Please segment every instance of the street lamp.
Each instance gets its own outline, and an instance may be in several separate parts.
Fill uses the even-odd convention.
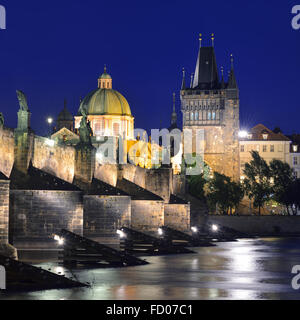
[[[163,234],[163,229],[162,228],[158,228],[158,233],[161,237]]]
[[[191,228],[191,229],[193,233],[197,233],[198,232],[198,228],[194,226],[192,227]]]
[[[248,136],[248,132],[245,130],[241,130],[240,132],[239,130],[238,136],[241,138],[246,138]]]

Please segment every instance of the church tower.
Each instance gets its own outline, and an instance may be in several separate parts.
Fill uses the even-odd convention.
[[[180,93],[181,101],[181,109],[183,117],[183,129],[192,129],[194,138],[196,130],[202,130],[204,138],[204,160],[212,170],[225,174],[237,181],[239,180],[239,144],[238,140],[239,124],[239,91],[234,71],[233,56],[231,56],[231,67],[228,80],[229,81],[225,82],[222,67],[221,71],[222,75],[220,80],[218,71],[214,47],[214,35],[212,35],[212,45],[207,47],[202,47],[202,37],[200,33],[200,46],[194,75],[190,87],[186,87],[185,74],[183,70],[183,79]],[[193,152],[196,152],[196,142],[193,138]]]

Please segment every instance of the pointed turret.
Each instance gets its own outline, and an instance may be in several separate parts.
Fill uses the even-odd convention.
[[[193,88],[206,89],[214,89],[218,87],[219,81],[217,66],[214,47],[213,48],[214,40],[214,36],[212,36],[212,47],[202,47],[202,37],[200,37],[200,46],[196,66],[194,76],[193,84]]]
[[[221,67],[221,72],[222,76],[221,81],[221,89],[224,89],[225,88],[224,73],[224,69],[225,68]]]
[[[229,76],[228,87],[226,88],[231,89],[238,89],[237,83],[234,71],[234,61],[232,53],[231,56],[231,70]]]
[[[181,90],[185,90],[186,89],[185,76],[185,70],[183,67],[182,73],[183,71],[183,76],[182,81]]]
[[[173,111],[171,117],[171,127],[177,127],[177,116],[175,104],[176,102],[176,96],[174,92],[173,94]]]

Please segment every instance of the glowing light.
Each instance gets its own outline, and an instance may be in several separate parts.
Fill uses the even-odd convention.
[[[53,118],[49,117],[48,119],[47,117],[47,121],[50,126],[53,122]]]
[[[219,228],[217,225],[213,224],[212,227],[212,231],[217,232]]]
[[[52,147],[55,145],[55,141],[50,139],[47,139],[45,143],[49,146]]]
[[[121,230],[117,230],[117,234],[121,237],[119,238],[125,238],[126,236],[126,234]]]
[[[64,238],[61,237],[57,235],[54,235],[54,240],[58,241],[59,246],[60,245],[63,245],[64,243]]]
[[[239,131],[238,136],[241,138],[246,138],[248,136],[248,132],[244,130],[240,130],[242,131]]]
[[[163,232],[162,228],[158,228],[158,233],[159,235],[163,235]]]
[[[198,232],[198,228],[196,227],[191,227],[192,232],[197,233]]]

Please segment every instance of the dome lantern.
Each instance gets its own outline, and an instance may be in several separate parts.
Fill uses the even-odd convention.
[[[107,73],[107,69],[105,64],[104,71],[104,73],[102,74],[98,80],[98,88],[101,89],[112,89],[112,80],[111,76]]]

